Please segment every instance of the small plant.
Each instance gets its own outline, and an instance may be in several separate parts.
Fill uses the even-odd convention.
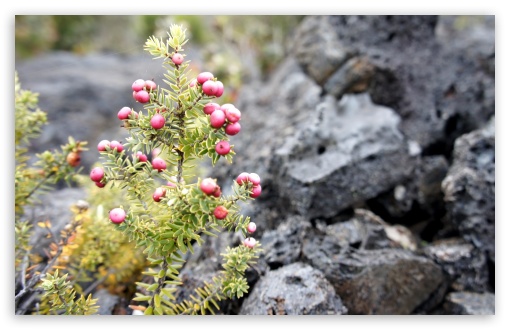
[[[49,260],[44,264],[40,257],[34,254],[30,245],[30,236],[33,231],[33,224],[28,217],[23,217],[26,207],[34,203],[41,194],[52,189],[52,184],[64,180],[68,182],[72,181],[79,170],[81,152],[85,150],[86,142],[76,140],[69,136],[69,143],[62,146],[61,150],[47,151],[36,155],[37,159],[33,165],[29,165],[28,148],[30,141],[39,135],[46,120],[46,113],[40,110],[38,106],[38,95],[28,90],[23,90],[15,71],[15,251],[15,302],[16,314],[24,314],[32,308],[33,302],[39,300],[39,292],[43,290],[42,300],[46,302],[47,309],[40,309],[37,313],[92,314],[98,310],[94,299],[90,296],[78,295],[75,289],[67,279],[67,274],[60,276],[54,269],[65,248],[71,243],[75,236],[77,229],[81,224],[81,219],[77,218],[57,235],[51,230],[51,222],[48,220],[37,224],[47,231],[48,237],[53,241],[48,245]]]
[[[144,274],[153,277],[154,283],[137,283],[141,289],[133,300],[141,303],[136,307],[147,315],[212,313],[219,308],[217,302],[228,298],[241,297],[248,292],[248,284],[244,274],[247,268],[255,262],[261,245],[250,237],[241,245],[228,249],[224,254],[223,272],[202,287],[195,290],[195,294],[180,303],[176,303],[174,293],[181,283],[179,271],[185,261],[184,256],[189,252],[193,253],[193,244],[203,244],[203,235],[215,236],[223,230],[239,231],[246,237],[255,230],[249,217],[241,215],[239,202],[246,202],[260,195],[261,190],[260,179],[255,173],[248,174],[245,180],[233,180],[233,194],[228,196],[222,194],[220,187],[213,178],[196,178],[189,169],[205,157],[209,157],[214,167],[222,158],[230,164],[235,154],[234,146],[229,143],[229,136],[240,133],[241,112],[232,104],[219,105],[210,101],[223,95],[224,85],[210,72],[203,72],[190,80],[188,76],[190,72],[183,46],[187,43],[184,29],[178,25],[171,25],[166,41],[151,36],[143,47],[156,59],[163,59],[165,87],[159,86],[152,80],[136,79],[131,86],[134,99],[144,107],[139,111],[122,108],[117,115],[130,135],[123,144],[118,141],[100,141],[97,148],[103,162],[102,167],[94,168],[89,176],[98,186],[119,188],[125,192],[125,202],[109,211],[109,217],[113,226],[142,248],[151,265]],[[145,155],[152,155],[150,163]]]

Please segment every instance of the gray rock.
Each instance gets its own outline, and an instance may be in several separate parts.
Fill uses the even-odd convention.
[[[411,314],[415,309],[426,301],[440,286],[444,280],[441,268],[428,259],[417,255],[409,251],[397,249],[355,250],[339,246],[328,235],[322,238],[316,237],[305,240],[303,248],[304,258],[317,269],[321,269],[336,291],[351,314]]]
[[[447,173],[449,166],[447,161],[444,156],[439,155],[437,156],[419,156],[417,160],[417,166],[415,167],[411,176],[394,187],[367,201],[367,206],[389,221],[411,227],[413,231],[424,239],[428,241],[432,240],[436,234],[437,229],[443,225],[441,220],[445,213],[445,209],[441,184]]]
[[[366,92],[368,89],[375,73],[375,68],[368,59],[361,57],[354,57],[350,59],[335,72],[328,80],[324,86],[324,89],[330,94],[340,99],[345,94]]]
[[[396,52],[411,48],[426,47],[435,37],[435,30],[438,20],[438,16],[430,15],[341,15],[337,16],[329,16],[328,21],[334,28],[339,40],[344,43],[348,43],[364,52],[369,48],[376,50],[391,51]]]
[[[385,224],[383,220],[368,210],[357,209],[354,213],[354,217],[348,220],[324,226],[317,226],[319,230],[329,238],[331,238],[334,243],[346,248],[349,247],[364,249],[374,249],[389,248],[394,246],[392,241],[388,237],[385,230]]]
[[[322,85],[333,73],[338,68],[350,58],[354,55],[351,49],[343,46],[339,41],[331,24],[326,16],[308,16],[302,21],[297,30],[294,39],[293,51],[294,55],[307,74],[313,78],[318,84]]]
[[[414,167],[414,158],[410,156],[407,147],[407,141],[398,129],[399,118],[391,109],[374,105],[366,94],[344,95],[338,106],[333,98],[327,97],[324,102],[317,106],[314,120],[307,128],[286,141],[284,145],[276,151],[270,170],[276,173],[275,178],[281,197],[296,211],[309,217],[331,217],[346,208],[358,202],[374,197],[410,176]]]
[[[97,304],[99,308],[96,314],[101,315],[112,315],[115,307],[119,302],[120,299],[119,296],[113,295],[108,292],[108,290],[104,289],[100,289],[93,293],[93,297],[94,299],[98,299]]]
[[[452,23],[446,23],[438,16],[401,15],[397,16],[374,15],[362,16],[328,16],[329,24],[334,27],[340,49],[347,49],[358,57],[364,59],[374,70],[366,70],[371,74],[351,75],[346,73],[352,71],[345,62],[337,69],[335,74],[326,85],[328,91],[339,98],[353,77],[364,77],[362,86],[369,85],[369,93],[375,103],[391,107],[402,116],[401,129],[411,139],[417,141],[424,150],[431,153],[448,153],[455,138],[461,134],[477,128],[494,113],[494,59],[495,55],[494,20],[489,18],[482,24],[472,22],[476,29],[475,33],[470,33],[474,28],[466,32],[453,31],[446,38],[435,30],[444,30],[444,26]],[[325,18],[314,18],[318,22]]]
[[[495,315],[495,295],[492,293],[456,292],[452,292],[446,296],[441,314],[460,315]]]
[[[319,315],[344,314],[348,311],[342,304],[342,300],[335,294],[334,289],[319,270],[313,268],[309,265],[301,263],[294,263],[269,272],[256,284],[249,296],[245,300],[240,311],[240,315]]]
[[[453,157],[453,163],[446,177],[442,183],[443,192],[449,218],[461,234],[463,238],[488,254],[491,261],[495,263],[495,142],[494,121],[491,121],[486,127],[464,135],[456,140]]]
[[[279,267],[293,263],[299,260],[301,253],[302,245],[302,241],[305,235],[309,235],[312,229],[310,223],[298,217],[291,217],[279,225],[276,230],[266,231],[262,236],[260,242],[264,250],[262,257],[271,269],[279,268]]]
[[[478,250],[471,244],[459,238],[455,238],[436,241],[424,248],[422,252],[440,265],[448,279],[451,290],[456,291],[485,292],[490,290],[487,259],[485,255],[482,251]]]

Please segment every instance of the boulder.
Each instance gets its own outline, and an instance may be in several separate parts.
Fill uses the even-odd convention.
[[[322,272],[308,265],[299,262],[284,266],[276,270],[269,271],[255,286],[248,297],[243,303],[240,313],[242,315],[324,315],[345,314],[347,311],[343,305],[341,300],[335,293],[334,289],[324,276]]]

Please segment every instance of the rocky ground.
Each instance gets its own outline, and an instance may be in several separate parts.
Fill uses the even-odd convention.
[[[305,18],[292,36],[288,56],[267,80],[251,82],[243,87],[236,105],[242,112],[242,133],[232,138],[237,154],[232,166],[221,162],[216,168],[207,168],[208,174],[218,178],[227,194],[231,181],[242,171],[257,172],[262,178],[263,194],[243,211],[257,223],[256,238],[261,242],[264,252],[258,263],[247,275],[252,289],[244,298],[222,304],[222,314],[495,314],[495,44],[494,17],[488,17],[459,28],[459,18],[427,16],[311,16]],[[130,96],[122,97],[134,79],[151,75],[160,80],[159,65],[141,57],[124,57],[116,55],[94,55],[82,57],[61,52],[15,65],[23,86],[41,93],[40,107],[49,113],[50,124],[34,147],[34,151],[63,144],[70,134],[95,146],[98,141],[123,134],[119,127],[112,128],[118,108],[134,105]],[[219,240],[209,240],[187,262],[181,274],[191,288],[221,269],[221,253],[226,246],[240,243],[237,234],[223,233]],[[95,152],[83,154],[84,166],[89,167],[98,159]],[[81,196],[77,193],[64,195],[72,198]]]

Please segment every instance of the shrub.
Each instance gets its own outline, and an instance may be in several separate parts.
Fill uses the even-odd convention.
[[[139,302],[137,308],[147,314],[202,314],[213,313],[219,308],[217,302],[228,298],[241,297],[248,292],[248,284],[244,274],[247,268],[256,261],[261,245],[252,238],[249,243],[226,249],[224,255],[223,272],[196,290],[193,295],[177,304],[174,294],[178,286],[182,284],[179,275],[186,253],[194,253],[193,244],[203,244],[204,235],[215,236],[223,230],[239,231],[245,236],[249,236],[247,228],[251,218],[241,215],[239,202],[247,202],[255,196],[253,190],[260,189],[260,182],[255,184],[248,180],[239,183],[233,180],[232,195],[222,195],[220,187],[204,190],[210,183],[205,184],[188,169],[205,157],[210,157],[213,167],[221,160],[231,163],[235,154],[234,146],[229,144],[229,136],[225,130],[226,126],[235,123],[227,119],[211,121],[210,115],[204,112],[204,106],[223,93],[223,84],[210,72],[202,72],[192,80],[188,76],[190,72],[183,46],[188,42],[183,26],[171,25],[167,40],[150,37],[143,47],[156,59],[163,59],[165,87],[140,83],[145,79],[137,78],[131,83],[133,96],[144,108],[123,121],[129,135],[121,149],[112,146],[113,141],[98,148],[104,174],[98,182],[107,190],[113,187],[124,191],[124,203],[113,208],[111,229],[121,232],[138,247],[142,247],[150,266],[143,274],[154,277],[153,283],[137,282],[140,289],[133,300]],[[153,155],[152,162],[142,162],[131,156],[139,153]],[[232,111],[231,120],[240,120],[240,110]],[[100,176],[94,173],[93,180],[97,180]]]

